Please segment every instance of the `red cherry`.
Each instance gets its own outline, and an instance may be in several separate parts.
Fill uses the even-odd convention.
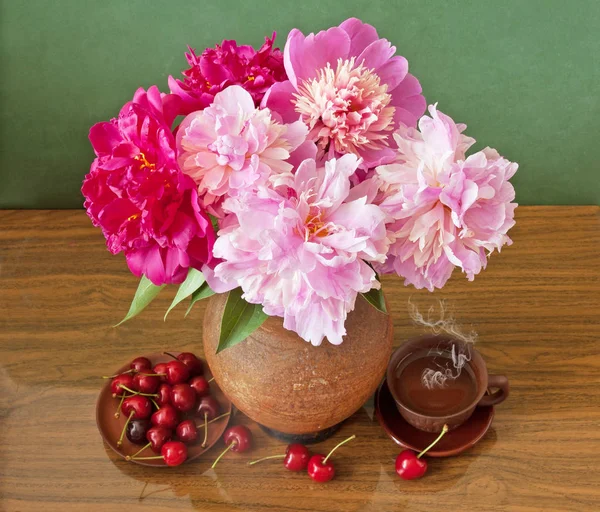
[[[191,377],[198,375],[202,375],[203,371],[203,363],[197,356],[192,353],[186,352],[180,353],[176,358],[172,353],[165,352],[165,354],[170,356],[180,361],[185,364],[188,368],[190,372]]]
[[[172,405],[177,409],[183,412],[191,411],[194,407],[196,402],[196,393],[190,385],[183,383],[172,386],[170,400]]]
[[[406,480],[416,479],[422,477],[427,472],[427,463],[424,459],[420,458],[435,445],[439,442],[439,441],[449,430],[448,425],[444,425],[440,434],[430,445],[417,455],[413,450],[403,450],[397,457],[395,463],[395,471],[400,477]]]
[[[333,465],[329,460],[334,451],[344,444],[354,439],[357,436],[353,435],[339,443],[325,456],[318,454],[313,455],[309,460],[307,470],[310,478],[318,482],[326,482],[332,479],[335,475],[335,469]]]
[[[302,471],[306,469],[308,465],[310,457],[310,453],[307,447],[301,444],[296,443],[288,445],[284,461],[284,466],[291,471]]]
[[[172,387],[165,383],[161,383],[157,391],[157,396],[155,400],[157,404],[161,407],[171,403],[171,393]]]
[[[311,479],[318,482],[326,482],[334,478],[335,474],[335,469],[331,461],[324,462],[326,458],[324,455],[316,454],[309,459],[307,470]]]
[[[283,459],[284,467],[291,471],[302,471],[307,468],[310,457],[310,453],[307,447],[301,444],[289,444],[285,454],[267,456],[249,463],[250,466],[265,460],[279,458]]]
[[[125,415],[130,416],[132,412],[135,419],[145,419],[149,417],[152,413],[152,405],[150,401],[147,397],[136,395],[125,398],[122,405],[122,410]]]
[[[137,373],[133,378],[133,389],[142,393],[152,394],[155,393],[160,383],[160,378],[154,375],[148,375],[144,373]]]
[[[422,477],[427,472],[427,462],[423,459],[419,458],[415,452],[411,450],[403,450],[397,457],[395,463],[395,469],[397,474],[402,478],[406,480],[410,480]]]
[[[169,429],[173,429],[179,424],[178,412],[172,405],[168,404],[162,407],[152,414],[151,419],[152,424],[156,426],[161,426],[165,427]]]
[[[162,375],[159,377],[162,383],[167,381],[167,364],[169,363],[158,363],[153,369],[153,373],[158,375]]]
[[[201,397],[196,408],[196,416],[203,418],[206,413],[207,419],[210,420],[217,416],[220,410],[220,405],[218,401],[212,396],[205,396]]]
[[[189,381],[189,385],[195,390],[197,396],[200,397],[206,396],[210,394],[210,385],[206,378],[202,376],[195,376]]]
[[[138,357],[133,360],[130,365],[130,369],[131,369],[137,372],[142,372],[146,371],[151,370],[152,366],[150,360],[145,357]]]
[[[146,438],[149,442],[153,451],[156,453],[160,453],[161,448],[165,443],[171,439],[172,435],[172,431],[166,427],[160,426],[153,426],[147,431]]]
[[[185,445],[181,442],[177,441],[169,441],[163,445],[161,450],[161,454],[165,462],[169,466],[177,466],[183,463],[187,458],[187,449]]]
[[[131,389],[133,386],[134,381],[131,374],[126,373],[115,376],[110,385],[110,390],[113,396],[114,397],[118,396],[122,396],[125,392],[121,387],[121,385]]]
[[[222,457],[230,450],[237,452],[244,452],[250,449],[252,442],[252,433],[245,425],[237,425],[227,429],[223,435],[223,439],[227,447],[217,458],[211,467],[214,468]]]
[[[180,361],[174,360],[166,364],[166,377],[167,383],[173,385],[181,383],[185,383],[189,379],[190,375],[188,367]]]
[[[180,441],[187,443],[192,443],[197,439],[198,435],[198,431],[194,421],[189,419],[179,423],[176,430],[176,434]]]

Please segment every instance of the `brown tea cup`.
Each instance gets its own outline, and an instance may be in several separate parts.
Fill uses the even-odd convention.
[[[477,406],[489,406],[498,404],[504,401],[509,395],[509,385],[507,377],[503,375],[488,375],[487,367],[483,358],[471,345],[447,335],[425,335],[405,343],[392,354],[387,370],[387,382],[399,412],[407,422],[419,430],[436,433],[441,431],[446,423],[451,431],[469,419]],[[465,364],[469,365],[475,387],[474,397],[470,403],[457,412],[444,415],[425,414],[412,409],[402,399],[397,389],[398,382],[400,375],[397,370],[401,364],[413,355],[427,351],[451,351],[453,343],[459,352],[469,353],[469,359]],[[497,389],[492,394],[486,394],[488,389]]]

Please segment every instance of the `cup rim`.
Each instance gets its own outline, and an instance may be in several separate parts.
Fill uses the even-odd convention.
[[[481,354],[472,346],[470,348],[472,357],[468,364],[471,365],[474,363],[482,369],[484,381],[476,396],[470,404],[459,411],[449,415],[437,416],[425,414],[414,410],[407,406],[398,398],[395,388],[392,384],[395,380],[394,371],[398,364],[399,355],[405,352],[408,354],[408,349],[415,347],[435,339],[442,341],[455,342],[465,345],[465,342],[450,335],[444,334],[426,334],[405,341],[401,346],[395,349],[390,358],[386,373],[386,378],[390,392],[392,395],[397,406],[410,413],[419,417],[434,420],[450,420],[457,418],[474,409],[482,398],[487,390],[488,375],[487,366]]]

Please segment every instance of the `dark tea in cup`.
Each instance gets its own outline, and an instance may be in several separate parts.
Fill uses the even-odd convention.
[[[429,432],[440,432],[446,423],[450,429],[458,427],[469,418],[477,406],[488,406],[497,404],[505,400],[509,391],[508,379],[502,375],[489,375],[484,360],[472,345],[458,339],[442,335],[428,335],[406,342],[393,353],[387,371],[387,382],[400,413],[408,423],[421,430]],[[489,388],[499,388],[494,393],[486,394]]]

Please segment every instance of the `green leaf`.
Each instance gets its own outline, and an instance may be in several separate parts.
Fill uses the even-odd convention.
[[[209,214],[209,217],[213,228],[216,234],[219,230],[219,226],[218,219],[214,216]]]
[[[202,273],[196,269],[190,267],[185,281],[180,285],[177,293],[173,301],[165,314],[164,319],[166,321],[167,316],[172,309],[198,289],[205,283],[205,279]]]
[[[198,301],[211,296],[215,294],[215,293],[209,286],[207,282],[204,282],[196,291],[192,293],[191,302],[185,314],[186,318],[190,312],[194,304]]]
[[[248,303],[242,297],[243,292],[240,287],[229,292],[222,319],[220,337],[217,353],[227,348],[231,347],[247,338],[253,332],[265,321],[268,316],[264,313],[261,305]]]
[[[113,327],[116,327],[140,313],[158,294],[165,285],[157,286],[152,283],[146,276],[142,276],[129,310],[126,316],[117,324]]]
[[[372,288],[371,290],[365,293],[360,294],[374,307],[382,313],[387,314],[387,310],[383,293],[381,288],[379,289]]]

